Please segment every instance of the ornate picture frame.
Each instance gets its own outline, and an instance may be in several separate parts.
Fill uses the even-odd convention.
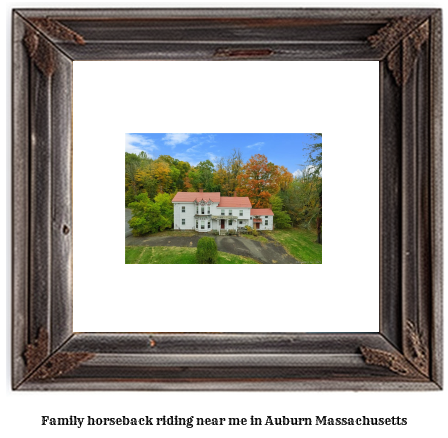
[[[442,37],[441,9],[41,9],[19,9],[13,11],[13,359],[12,388],[23,390],[434,390],[442,388]],[[157,60],[162,59],[228,62],[258,60],[370,60],[379,62],[380,96],[380,327],[379,333],[73,333],[72,322],[72,66],[73,60]]]

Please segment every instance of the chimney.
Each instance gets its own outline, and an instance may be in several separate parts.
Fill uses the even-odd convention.
[[[203,188],[199,188],[199,192],[202,193],[203,193]]]

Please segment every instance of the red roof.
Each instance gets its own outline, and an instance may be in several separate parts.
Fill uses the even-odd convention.
[[[253,219],[253,222],[256,223],[261,223],[262,221],[262,219]]]
[[[238,207],[245,208],[251,208],[251,203],[248,197],[238,197],[232,196],[234,197],[221,197],[220,200],[218,207],[226,207],[233,208],[231,207],[238,208]]]
[[[204,200],[206,202],[210,200],[213,202],[220,202],[221,197],[219,192],[178,192],[173,199],[172,202],[191,202]]]
[[[271,209],[263,208],[265,209],[251,209],[250,213],[251,215],[260,216],[272,216],[274,215]]]

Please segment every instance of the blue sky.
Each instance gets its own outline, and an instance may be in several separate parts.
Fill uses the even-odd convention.
[[[189,162],[193,166],[208,159],[215,164],[222,157],[226,158],[231,154],[233,149],[240,149],[245,163],[253,154],[263,154],[272,162],[277,165],[283,165],[293,174],[300,170],[306,162],[306,153],[303,149],[309,143],[313,142],[312,138],[307,133],[287,134],[197,134],[174,133],[169,134],[129,133],[126,137],[126,151],[137,154],[144,150],[151,158],[156,158],[160,155],[169,155],[180,160]]]

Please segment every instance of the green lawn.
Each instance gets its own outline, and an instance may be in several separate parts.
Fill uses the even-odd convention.
[[[317,243],[316,244],[317,235],[315,231],[306,230],[304,229],[295,228],[288,230],[275,230],[267,233],[284,246],[288,253],[303,263],[312,264],[322,264],[322,245]]]
[[[197,264],[195,253],[196,253],[196,248],[179,247],[161,247],[127,246],[125,249],[125,264]],[[222,252],[218,252],[218,260],[217,264],[257,264],[257,262],[250,258],[239,256]]]
[[[262,236],[255,236],[257,237],[247,234],[241,234],[242,237],[252,240],[257,241],[264,243],[267,243],[268,241],[269,240]]]

